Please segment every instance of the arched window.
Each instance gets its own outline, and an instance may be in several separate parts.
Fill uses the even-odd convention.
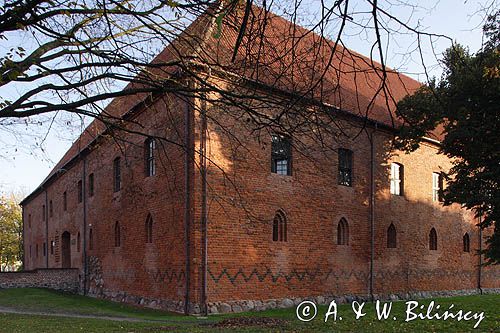
[[[121,243],[121,237],[120,230],[120,226],[118,222],[117,223],[116,221],[114,230],[115,240],[115,247],[120,247]]]
[[[77,252],[80,252],[81,250],[81,241],[80,232],[78,232],[77,235]]]
[[[273,241],[281,241],[286,242],[287,240],[287,221],[285,216],[283,212],[279,211],[278,211],[275,216],[273,222]]]
[[[144,152],[145,172],[145,176],[147,177],[155,175],[156,171],[155,164],[155,146],[156,144],[154,139],[152,138],[148,138],[145,140],[144,147]]]
[[[91,227],[89,230],[89,250],[93,250],[93,230]]]
[[[153,220],[150,214],[148,214],[145,225],[146,239],[146,243],[152,243],[153,231]]]
[[[387,230],[387,248],[396,248],[397,246],[397,237],[396,230],[395,226],[391,223]]]
[[[433,227],[430,231],[429,236],[429,249],[432,250],[437,250],[437,234],[435,229]]]
[[[463,237],[463,251],[466,252],[470,252],[470,239],[468,233],[465,233]]]
[[[338,224],[337,233],[337,244],[340,245],[348,245],[349,243],[349,228],[347,220],[345,218],[341,218]]]

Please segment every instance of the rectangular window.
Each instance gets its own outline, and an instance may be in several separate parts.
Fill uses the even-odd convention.
[[[46,244],[44,241],[43,246],[43,255],[45,258],[46,254]]]
[[[67,194],[66,190],[63,194],[63,207],[64,211],[67,211]]]
[[[353,153],[350,149],[338,148],[338,173],[339,171],[338,178],[338,184],[346,186],[352,186],[352,173],[353,157]]]
[[[390,193],[394,195],[403,195],[403,165],[396,163],[391,163],[390,187]]]
[[[121,174],[120,157],[118,157],[114,159],[113,164],[113,170],[114,188],[114,192],[116,192],[120,191],[121,187]]]
[[[284,135],[276,134],[272,136],[272,157],[271,171],[278,174],[283,175],[291,175],[292,167],[291,142],[290,138]]]
[[[53,204],[52,200],[50,200],[49,205],[49,216],[52,217],[53,217]]]
[[[432,177],[432,195],[433,201],[442,201],[442,198],[441,193],[443,189],[443,182],[441,174],[437,172],[433,172]]]
[[[53,255],[54,253],[55,242],[52,240],[50,243],[50,254]]]
[[[95,174],[91,173],[88,178],[89,193],[89,197],[92,197],[94,194],[94,175]]]
[[[28,217],[28,226],[31,230],[31,214],[29,214]]]
[[[78,183],[78,201],[80,204],[83,200],[83,187],[82,180],[79,180]]]

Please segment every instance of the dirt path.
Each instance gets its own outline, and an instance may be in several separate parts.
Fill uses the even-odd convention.
[[[108,320],[113,321],[136,322],[160,323],[175,324],[197,324],[201,325],[214,323],[212,322],[208,322],[201,319],[197,320],[184,320],[180,321],[170,320],[163,320],[145,319],[129,317],[121,317],[101,315],[92,315],[71,313],[57,312],[49,312],[35,311],[15,309],[6,307],[0,306],[0,313],[27,315],[48,316],[59,317],[74,318],[93,319]]]

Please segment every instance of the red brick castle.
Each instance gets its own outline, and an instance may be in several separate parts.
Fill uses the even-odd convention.
[[[500,268],[479,266],[481,259],[475,252],[485,245],[473,214],[457,205],[442,206],[438,190],[443,186],[440,173],[451,168],[451,160],[438,154],[439,136],[427,138],[418,150],[408,155],[393,149],[391,143],[400,120],[394,115],[394,103],[421,85],[407,76],[388,70],[385,84],[391,98],[376,93],[381,85],[381,69],[371,65],[370,60],[274,15],[254,7],[247,33],[233,58],[233,52],[238,36],[238,16],[222,25],[221,32],[215,18],[205,13],[157,57],[156,61],[179,61],[179,65],[152,74],[160,78],[174,78],[187,87],[209,87],[201,94],[166,93],[154,96],[138,95],[114,99],[105,112],[125,120],[123,130],[111,129],[94,120],[42,183],[23,202],[25,269],[48,268],[79,268],[82,292],[90,295],[188,313],[240,311],[292,306],[306,297],[322,302],[334,297],[346,300],[375,297],[407,298],[428,295],[463,294],[500,290]],[[287,109],[280,125],[275,120],[285,104]],[[263,32],[251,26],[266,26]]]

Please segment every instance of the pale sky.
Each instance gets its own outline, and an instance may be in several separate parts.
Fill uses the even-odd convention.
[[[37,119],[31,119],[30,125],[22,124],[17,125],[17,129],[21,128],[24,135],[13,136],[5,126],[0,125],[0,194],[20,191],[27,195],[39,185],[77,137],[85,124],[80,124],[68,129],[61,126],[54,126],[49,132],[46,125],[40,126],[35,124]],[[419,19],[421,26],[427,27],[426,31],[446,35],[463,45],[468,46],[473,53],[480,48],[482,39],[482,16],[476,13],[481,8],[481,4],[487,3],[492,1],[441,0],[443,1],[413,1],[428,10],[417,10],[413,15],[414,19]],[[402,49],[411,47],[404,38],[394,38],[388,50],[388,65],[410,73],[422,73],[421,69],[415,61],[403,61],[400,55]],[[346,46],[360,53],[367,55],[371,46],[370,44],[354,35]],[[428,44],[425,49],[426,57],[425,61],[430,68],[433,75],[439,75],[439,69],[431,66],[437,62]],[[438,54],[451,45],[441,39],[434,44],[434,51]],[[425,77],[414,75],[412,76],[423,82]],[[399,50],[393,46],[398,42]],[[392,0],[396,5],[399,0]],[[346,36],[343,41],[348,41]]]

